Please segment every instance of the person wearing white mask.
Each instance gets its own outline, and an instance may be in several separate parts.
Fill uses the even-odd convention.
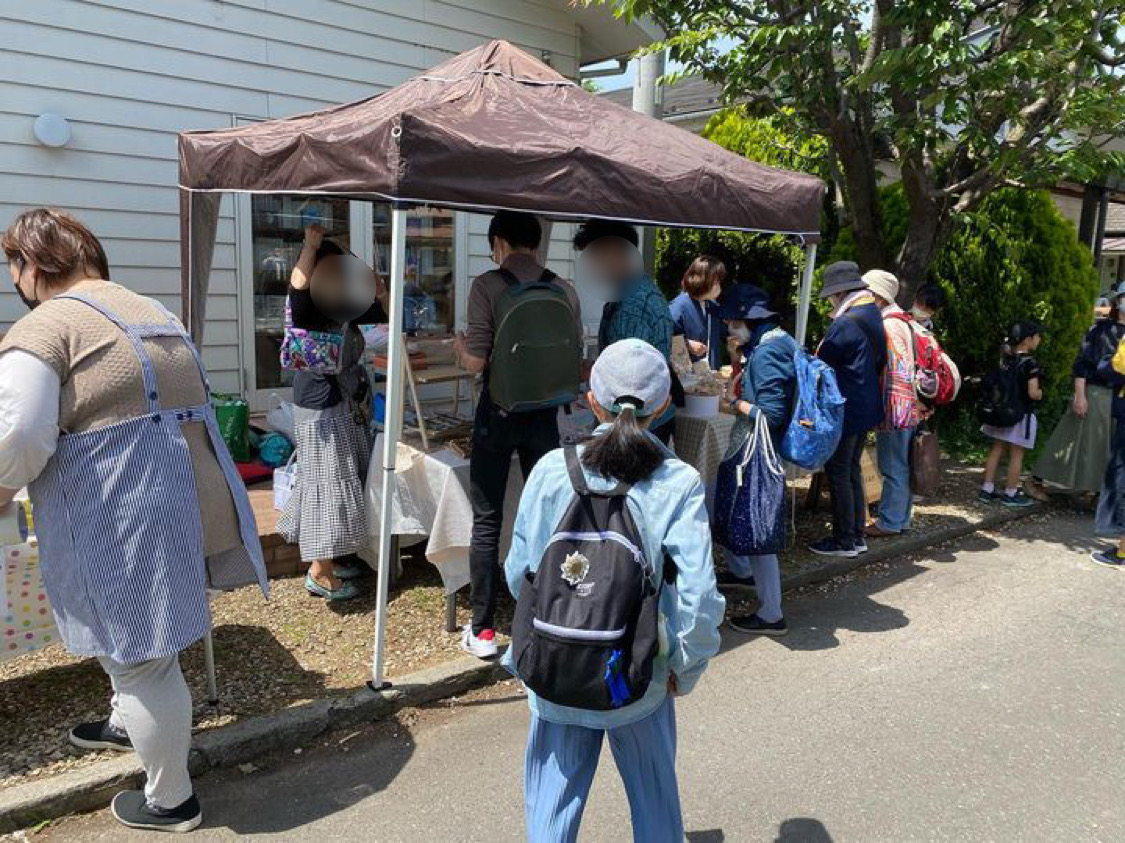
[[[606,302],[599,330],[599,354],[614,343],[627,339],[639,339],[653,346],[669,361],[674,327],[669,305],[645,271],[637,230],[629,224],[611,220],[591,219],[580,226],[573,240],[575,249],[580,251],[578,275],[598,291]],[[673,402],[651,423],[650,430],[665,445],[672,439],[678,385],[673,378]]]
[[[917,289],[910,313],[916,322],[929,331],[934,331],[934,320],[938,313],[946,306],[946,295],[942,287],[935,283],[927,283]]]
[[[775,449],[779,447],[792,415],[796,389],[796,341],[778,325],[778,314],[769,309],[766,292],[751,284],[735,284],[720,299],[717,315],[724,321],[730,337],[728,343],[735,370],[727,397],[736,418],[725,460],[737,454],[753,431],[758,414],[765,416]],[[753,635],[783,636],[789,630],[782,612],[779,562],[776,554],[738,555],[725,551],[727,571],[719,575],[719,587],[733,588],[755,586],[759,603],[755,613],[728,618],[728,624],[737,631]]]

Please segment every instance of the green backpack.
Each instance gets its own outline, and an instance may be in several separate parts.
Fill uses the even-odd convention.
[[[525,412],[562,406],[576,400],[580,393],[582,348],[575,321],[575,313],[569,298],[553,273],[546,269],[538,281],[522,284],[510,270],[497,270],[508,286],[494,304],[494,322],[496,328],[488,376],[489,395],[495,404],[506,412]]]

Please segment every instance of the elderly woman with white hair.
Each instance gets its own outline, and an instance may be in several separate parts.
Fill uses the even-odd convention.
[[[882,270],[870,270],[862,276],[881,311],[887,343],[887,360],[883,377],[884,419],[876,434],[878,462],[883,481],[878,518],[866,527],[866,536],[876,538],[899,534],[910,527],[912,514],[912,500],[910,469],[911,444],[922,418],[923,408],[918,399],[915,384],[914,330],[910,318],[896,302],[900,283],[892,273]]]

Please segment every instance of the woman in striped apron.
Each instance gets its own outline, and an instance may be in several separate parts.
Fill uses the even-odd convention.
[[[192,720],[191,696],[180,669],[178,654],[210,631],[207,588],[231,588],[255,582],[266,592],[266,576],[254,518],[245,490],[217,428],[203,363],[181,325],[162,305],[110,282],[104,250],[90,231],[69,215],[39,208],[20,215],[0,239],[17,292],[32,311],[15,324],[0,345],[0,506],[26,483],[35,509],[44,580],[60,632],[72,654],[99,658],[113,685],[112,714],[107,720],[75,727],[70,740],[82,748],[136,749],[148,775],[145,790],[120,792],[113,801],[113,813],[125,826],[187,832],[201,823],[201,812],[187,770]]]

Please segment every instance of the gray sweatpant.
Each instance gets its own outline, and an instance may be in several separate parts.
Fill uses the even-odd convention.
[[[191,741],[192,713],[191,695],[181,671],[178,654],[131,665],[121,664],[105,657],[99,658],[103,668],[110,677],[113,689],[111,723],[127,732],[148,776],[144,794],[151,805],[168,809],[175,808],[191,797],[193,790],[187,767]]]

